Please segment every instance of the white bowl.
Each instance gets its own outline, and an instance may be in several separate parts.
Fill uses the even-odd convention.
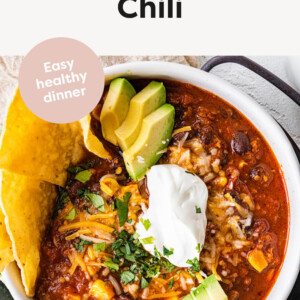
[[[294,284],[298,274],[300,265],[300,235],[298,230],[300,229],[300,203],[299,199],[300,191],[300,166],[294,151],[284,132],[280,127],[268,113],[250,97],[228,83],[213,75],[197,69],[190,67],[172,63],[160,62],[136,62],[109,67],[105,68],[106,84],[116,77],[139,78],[155,78],[176,80],[189,83],[209,91],[219,96],[229,102],[247,117],[263,135],[273,150],[283,170],[290,201],[290,228],[289,241],[285,259],[282,269],[274,286],[267,299],[270,300],[283,300],[287,298]],[[28,300],[24,293],[20,280],[19,273],[15,264],[11,263],[3,273],[2,279],[16,300]]]

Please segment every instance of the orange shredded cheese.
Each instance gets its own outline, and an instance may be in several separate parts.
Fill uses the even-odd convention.
[[[151,299],[164,298],[177,296],[181,294],[181,292],[180,291],[176,291],[176,292],[165,293],[155,294],[150,296],[144,297],[147,299]]]
[[[68,241],[74,239],[78,237],[82,234],[87,234],[91,233],[91,230],[87,229],[82,229],[84,230],[79,230],[76,232],[70,235],[65,238]]]
[[[89,215],[88,218],[89,220],[104,219],[110,218],[114,217],[117,213],[117,211],[114,211],[110,213],[101,213],[94,215]]]
[[[191,126],[185,126],[181,128],[179,128],[173,131],[172,136],[172,137],[179,133],[189,131],[191,131]]]
[[[77,222],[64,225],[58,228],[59,232],[62,232],[75,229],[84,228],[89,227],[102,230],[106,232],[112,233],[114,230],[114,228],[108,226],[100,223],[88,221],[80,221],[82,222]]]

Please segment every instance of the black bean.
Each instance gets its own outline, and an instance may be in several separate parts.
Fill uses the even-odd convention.
[[[242,155],[246,153],[251,150],[251,145],[248,136],[243,132],[239,131],[234,134],[231,144],[233,151],[240,155]]]
[[[198,136],[203,144],[207,145],[211,143],[214,137],[214,132],[211,126],[207,125],[205,126],[203,126],[198,134]]]

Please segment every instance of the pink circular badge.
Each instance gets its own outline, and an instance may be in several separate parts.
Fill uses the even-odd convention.
[[[67,123],[77,121],[91,112],[95,107],[99,101],[102,95],[104,87],[104,74],[102,66],[95,53],[86,45],[76,40],[68,38],[53,38],[40,43],[31,50],[24,59],[20,69],[19,78],[19,87],[22,98],[30,110],[36,115],[42,119],[54,123]]]

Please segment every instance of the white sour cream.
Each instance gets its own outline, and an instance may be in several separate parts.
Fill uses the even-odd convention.
[[[199,243],[201,250],[204,243],[207,222],[206,215],[206,208],[208,195],[208,191],[206,185],[199,177],[189,173],[184,169],[176,165],[154,165],[147,174],[147,184],[150,196],[149,203],[149,209],[144,213],[136,227],[140,240],[147,251],[154,255],[155,246],[158,251],[163,255],[163,246],[169,250],[173,249],[173,254],[169,256],[165,256],[173,265],[180,267],[186,267],[191,266],[185,262],[189,259],[199,258],[199,250],[196,249]],[[143,224],[141,219],[151,221],[151,226],[147,231]],[[142,242],[148,238],[155,241],[149,245]],[[196,207],[201,208],[201,213],[196,213]]]

